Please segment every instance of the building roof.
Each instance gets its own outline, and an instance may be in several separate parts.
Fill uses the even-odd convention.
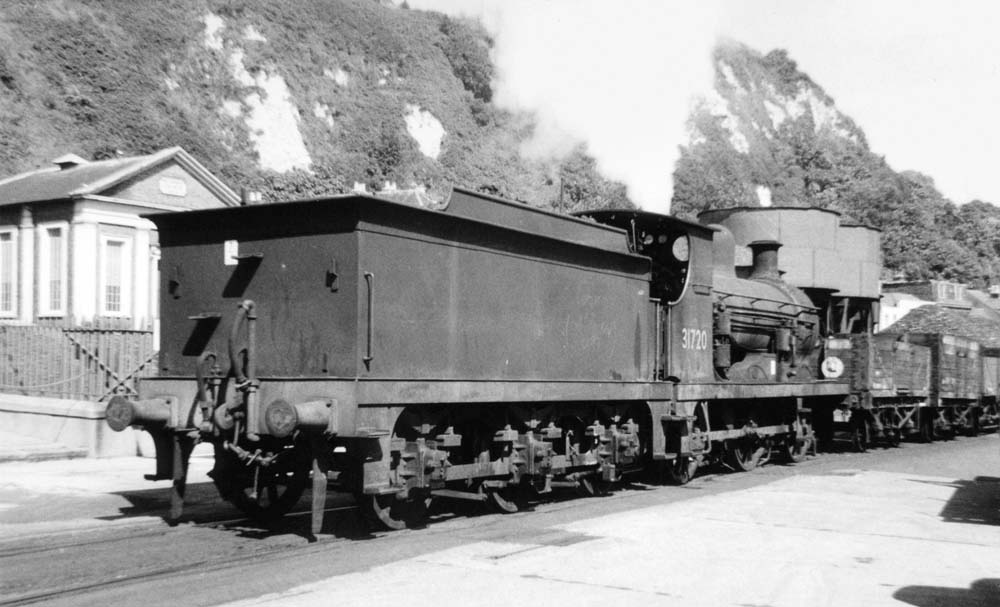
[[[70,199],[99,194],[152,168],[172,160],[180,165],[227,205],[234,206],[239,204],[239,197],[229,188],[180,147],[171,147],[149,155],[87,162],[72,154],[65,155],[53,161],[58,165],[24,173],[0,180],[0,206],[6,205]]]
[[[904,302],[921,302],[924,304],[930,304],[931,302],[924,300],[912,294],[900,292],[883,292],[881,300],[883,306],[897,306]]]
[[[967,289],[965,293],[967,299],[975,306],[985,308],[996,311],[1000,311],[1000,297],[993,297],[990,293],[979,290]]]
[[[886,329],[885,333],[938,333],[954,335],[974,340],[987,347],[1000,347],[1000,322],[974,314],[935,304],[929,304],[914,309]]]

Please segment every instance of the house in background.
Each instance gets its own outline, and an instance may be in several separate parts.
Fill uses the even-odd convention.
[[[880,330],[890,332],[909,332],[948,333],[976,340],[986,347],[1000,347],[1000,285],[992,285],[986,291],[974,289],[964,284],[952,281],[931,279],[920,281],[889,281],[882,284],[883,292],[881,306],[882,320]]]
[[[135,329],[152,329],[157,316],[159,244],[154,224],[139,215],[155,212],[177,211],[239,205],[239,197],[184,150],[177,146],[144,156],[88,161],[71,154],[54,160],[51,167],[0,179],[0,324],[55,324],[66,326],[108,323]]]

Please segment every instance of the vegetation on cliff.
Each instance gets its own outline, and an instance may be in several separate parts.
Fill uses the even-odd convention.
[[[267,201],[339,193],[361,184],[377,190],[389,183],[427,188],[433,195],[458,184],[545,207],[567,210],[631,205],[624,185],[604,178],[583,144],[561,159],[526,158],[521,149],[537,127],[532,115],[502,110],[493,104],[494,68],[490,55],[493,41],[478,23],[373,0],[300,0],[289,5],[260,0],[71,0],[44,2],[13,0],[0,5],[0,176],[38,167],[67,152],[94,158],[147,153],[173,145],[182,146],[232,187],[259,190]],[[674,170],[673,212],[690,217],[702,209],[759,204],[764,194],[778,205],[808,205],[839,210],[849,219],[882,228],[887,274],[903,272],[913,279],[943,277],[981,286],[1000,282],[1000,209],[983,201],[957,205],[941,196],[930,177],[914,172],[896,172],[869,146],[862,130],[836,108],[834,100],[781,49],[763,54],[736,43],[723,43],[716,49],[716,90],[690,118],[691,138]],[[292,139],[298,146],[291,169],[276,170],[268,164],[283,157],[273,142]],[[277,134],[269,120],[283,111],[284,125]]]
[[[1000,282],[1000,235],[995,228],[1000,222],[1000,208],[977,200],[960,206],[942,197],[931,177],[915,172],[896,172],[869,147],[863,132],[851,119],[838,111],[832,98],[805,74],[783,50],[764,55],[737,43],[720,44],[715,55],[717,95],[691,116],[692,143],[684,148],[675,171],[674,213],[691,216],[706,208],[760,205],[759,187],[765,187],[774,205],[813,206],[841,211],[845,219],[880,228],[887,275],[901,273],[912,279],[945,278],[980,286]]]

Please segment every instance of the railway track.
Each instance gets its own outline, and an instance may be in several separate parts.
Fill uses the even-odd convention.
[[[88,540],[58,541],[52,543],[52,539],[65,535],[76,534],[81,535],[103,533],[107,531],[103,529],[78,532],[66,532],[25,537],[3,543],[8,544],[22,543],[26,540],[33,542],[45,542],[44,545],[6,547],[0,543],[0,565],[6,559],[19,556],[32,555],[98,546],[118,542],[131,542],[136,540],[167,536],[173,531],[174,527],[164,527],[160,522],[143,525],[136,529],[128,529],[125,533],[110,537],[100,537]],[[184,523],[185,528],[222,529],[254,524],[244,516],[235,518],[222,518]],[[328,507],[324,512],[352,511],[357,510],[355,506]],[[311,512],[298,509],[285,516],[290,518],[307,516]]]
[[[131,571],[111,570],[102,575],[73,583],[66,583],[0,597],[0,607],[37,604],[45,602],[86,602],[85,597],[159,581],[165,581],[237,568],[255,562],[279,563],[283,559],[306,557],[329,550],[332,546],[348,544],[358,538],[323,534],[306,544],[298,543],[269,546],[252,545],[251,551],[239,554],[230,551],[180,563],[169,562]],[[58,540],[67,533],[30,537],[31,542],[45,541],[44,545],[0,547],[0,569],[10,573],[40,560],[58,556],[109,553],[133,554],[139,551],[149,552],[148,543],[153,542],[175,545],[195,541],[188,537],[200,531],[263,531],[246,518],[216,518],[209,520],[184,523],[176,527],[136,528],[119,535]],[[483,517],[469,516],[466,505],[460,502],[446,511],[435,511],[430,525],[420,529],[397,531],[367,531],[356,535],[377,540],[405,537],[417,532],[423,537],[435,537],[482,528]],[[582,501],[568,493],[543,501],[546,513],[557,513],[576,507]],[[311,511],[298,509],[285,517],[280,530],[292,535],[292,528],[306,528]],[[651,486],[639,484],[624,485],[620,490],[601,499],[617,501],[648,492]],[[352,505],[327,508],[324,513],[334,514],[355,513],[358,507]],[[531,517],[533,508],[513,515],[495,515],[488,520],[497,522],[512,517]],[[436,525],[448,519],[454,524]]]
[[[326,549],[329,544],[347,540],[339,537],[322,537],[305,546],[299,544],[261,547],[246,554],[223,554],[179,564],[165,565],[131,573],[124,577],[118,572],[111,572],[105,577],[86,582],[67,584],[42,590],[21,593],[0,598],[0,606],[28,605],[56,599],[70,598],[92,592],[197,572],[208,572],[264,558],[280,558],[283,553],[302,555]],[[253,524],[246,518],[231,518],[185,523],[179,528],[158,526],[154,529],[142,528],[113,536],[51,542],[52,538],[62,534],[28,538],[34,541],[47,541],[42,545],[0,548],[0,569],[11,573],[24,563],[18,563],[17,558],[36,560],[50,555],[85,554],[95,550],[114,553],[116,544],[121,546],[124,552],[135,551],[135,541],[161,539],[171,542],[180,534],[190,533],[194,530],[221,530],[246,527]],[[356,510],[356,506],[338,506],[325,510],[330,513]],[[291,518],[309,516],[309,511],[298,510],[286,516]],[[388,531],[372,535],[383,536]]]
[[[536,515],[556,516],[565,511],[594,504],[613,509],[633,507],[664,499],[684,499],[684,495],[698,495],[708,491],[729,490],[797,473],[828,473],[839,466],[864,467],[884,459],[904,459],[926,455],[941,457],[953,440],[930,445],[904,444],[902,448],[855,453],[845,451],[819,455],[793,466],[765,466],[750,474],[730,474],[721,467],[700,476],[687,487],[662,487],[641,483],[627,484],[604,498],[576,499],[567,492],[533,503],[531,508],[513,515],[469,516],[473,505],[433,510],[429,526],[418,530],[363,532],[353,536],[324,533],[310,542],[272,544],[245,540],[229,549],[181,562],[165,560],[136,565],[132,570],[112,568],[102,574],[10,594],[7,580],[2,585],[5,596],[0,596],[0,607],[53,602],[63,604],[91,604],[91,599],[151,583],[168,583],[260,563],[277,568],[290,559],[307,558],[327,551],[336,546],[350,546],[358,536],[385,542],[389,538],[405,538],[417,533],[429,543],[451,535],[459,538],[477,536],[492,527],[505,534],[507,521],[518,519],[530,523]],[[111,537],[106,534],[64,539],[65,533],[29,538],[35,545],[0,545],[0,570],[11,573],[45,560],[105,553],[129,555],[153,551],[150,544],[187,545],[218,541],[222,538],[266,533],[245,518],[213,518],[183,524],[177,527],[137,527]],[[290,514],[277,533],[298,538],[294,529],[307,529],[310,512],[300,508]],[[357,518],[353,504],[328,508],[325,512],[339,515],[341,519]],[[211,536],[201,537],[200,532],[211,532]]]

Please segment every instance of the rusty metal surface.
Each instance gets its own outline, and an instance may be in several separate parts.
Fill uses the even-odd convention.
[[[998,394],[998,385],[1000,385],[1000,357],[999,353],[995,352],[984,351],[981,358],[982,364],[982,392],[985,397],[996,397]]]
[[[931,378],[931,350],[929,346],[909,342],[895,334],[856,334],[837,336],[850,341],[852,351],[840,353],[845,362],[850,361],[845,376],[850,376],[854,391],[869,392],[875,398],[924,397],[929,395]]]
[[[939,405],[952,400],[978,400],[981,382],[980,345],[973,340],[958,336],[932,333],[915,333],[906,335],[909,341],[929,347],[931,355],[931,374],[930,401],[932,405]]]

